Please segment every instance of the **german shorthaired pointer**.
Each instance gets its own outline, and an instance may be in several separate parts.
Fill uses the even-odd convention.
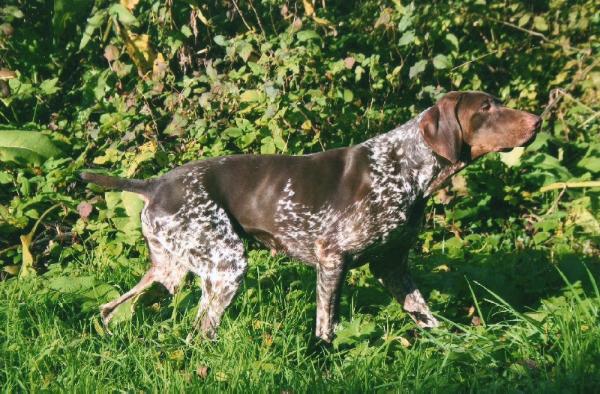
[[[207,338],[213,337],[225,310],[236,294],[248,266],[241,238],[252,236],[274,251],[281,252],[314,266],[317,271],[317,306],[316,335],[326,342],[331,342],[337,315],[340,289],[347,269],[369,262],[373,274],[403,306],[420,327],[434,327],[439,325],[407,271],[407,256],[420,228],[427,198],[453,174],[484,154],[524,145],[533,140],[541,122],[539,116],[504,107],[492,96],[479,92],[452,92],[415,118],[389,132],[354,146],[300,156],[266,155],[236,155],[194,162],[177,168],[158,178],[146,180],[129,180],[86,172],[82,174],[82,179],[107,187],[139,193],[146,202],[141,215],[143,233],[148,243],[153,265],[137,285],[117,299],[100,307],[103,321],[106,326],[119,305],[140,293],[154,282],[160,282],[173,294],[185,275],[190,272],[202,277],[202,295],[195,324]]]

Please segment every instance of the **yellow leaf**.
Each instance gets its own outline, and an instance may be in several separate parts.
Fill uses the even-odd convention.
[[[310,0],[303,0],[304,9],[307,16],[311,16],[315,14],[314,6]]]
[[[107,148],[104,155],[98,156],[93,159],[93,163],[96,164],[104,164],[108,162],[115,162],[120,159],[120,153],[117,149],[113,147],[108,147],[110,148]]]
[[[169,359],[175,361],[183,361],[185,357],[183,350],[179,349],[170,353],[168,356]]]
[[[306,131],[307,132],[311,130],[312,128],[312,122],[310,120],[305,120],[301,126],[302,130]]]
[[[130,11],[132,11],[139,2],[139,0],[120,0],[121,5],[128,9]]]
[[[105,330],[99,322],[98,319],[94,318],[93,321],[93,325],[98,335],[102,337],[106,335],[106,331]]]
[[[318,16],[313,16],[313,20],[319,25],[324,26],[330,26],[331,24],[331,22],[324,18],[316,17]]]
[[[506,152],[502,152],[500,153],[500,157],[501,161],[509,167],[512,167],[517,165],[520,163],[520,159],[524,152],[525,148],[521,147],[516,147],[511,150],[512,151]]]
[[[33,266],[34,262],[33,254],[32,256],[29,248],[31,244],[33,234],[30,233],[25,235],[21,235],[20,237],[22,248],[22,264],[20,273],[19,277],[24,277],[28,276],[34,272]]]
[[[21,243],[22,247],[22,263],[21,270],[18,277],[25,277],[35,273],[34,266],[34,258],[30,250],[30,247],[38,226],[45,217],[52,211],[62,205],[59,203],[52,206],[42,213],[42,214],[38,219],[29,233],[20,236]]]
[[[139,75],[143,77],[144,76],[153,69],[154,61],[157,56],[150,44],[149,35],[145,34],[136,34],[129,31],[121,30],[121,35],[126,45],[126,49],[128,54],[136,66],[138,70]]]
[[[138,153],[134,157],[129,164],[125,176],[130,177],[134,175],[139,165],[143,162],[154,158],[155,154],[157,150],[157,145],[155,141],[150,141],[140,146]]]
[[[252,102],[259,101],[261,97],[260,91],[253,89],[249,90],[247,90],[243,92],[240,96],[240,101],[243,102]]]
[[[225,372],[219,371],[220,372],[216,372],[215,376],[215,380],[219,381],[220,382],[224,382],[228,380],[228,376]]]
[[[210,24],[208,20],[204,15],[200,9],[201,8],[195,7],[194,6],[194,10],[196,14],[196,15],[204,25],[209,26],[210,26]]]
[[[401,336],[399,338],[401,345],[405,348],[407,348],[411,346],[411,345],[408,339],[405,338]]]
[[[576,225],[581,228],[586,232],[590,234],[600,234],[600,223],[593,214],[588,211],[585,207],[581,206],[573,206],[569,211],[569,216],[565,223],[567,226],[571,226]]]
[[[163,56],[162,53],[158,53],[155,58],[153,62],[153,69],[152,76],[154,80],[159,80],[163,78],[168,68],[168,64],[165,61]]]
[[[470,306],[468,310],[468,317],[472,317],[474,315],[475,311],[475,310],[474,306]]]
[[[7,265],[2,268],[3,271],[8,273],[13,276],[18,274],[19,270],[19,265],[15,265]]]

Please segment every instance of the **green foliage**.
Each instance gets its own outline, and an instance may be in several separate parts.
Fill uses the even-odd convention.
[[[600,72],[598,68],[600,18],[594,1],[490,2],[475,0],[442,2],[267,0],[198,2],[194,1],[7,0],[0,5],[0,289],[6,302],[0,308],[2,337],[0,380],[12,387],[58,389],[62,377],[67,387],[160,387],[183,387],[204,374],[190,376],[196,368],[209,367],[206,383],[215,388],[316,388],[369,391],[376,389],[431,391],[433,387],[500,389],[504,380],[523,390],[542,390],[558,384],[582,390],[599,385],[597,368],[600,351],[597,284],[600,234],[598,181],[600,170]],[[252,251],[247,289],[240,295],[222,332],[223,342],[188,347],[181,344],[194,313],[197,291],[189,284],[175,298],[125,307],[115,325],[116,337],[108,340],[97,319],[96,306],[129,288],[147,267],[148,253],[139,229],[140,202],[129,193],[109,192],[79,182],[77,175],[82,168],[99,167],[122,176],[148,178],[195,159],[234,153],[299,154],[358,143],[418,114],[449,90],[484,90],[497,96],[510,106],[541,113],[553,88],[552,106],[545,110],[543,131],[530,147],[488,157],[472,165],[430,201],[425,229],[410,262],[435,311],[449,319],[444,329],[414,336],[407,316],[382,291],[364,268],[350,272],[343,302],[342,322],[334,348],[319,353],[309,346],[314,306],[314,280],[310,271],[295,264],[279,264],[262,251]],[[157,349],[139,343],[138,329]],[[133,357],[123,356],[123,342],[133,350]],[[89,372],[89,379],[77,380],[82,368]],[[113,381],[109,374],[115,367],[119,372]]]
[[[50,139],[41,133],[37,132],[22,130],[0,130],[0,162],[16,162],[17,164],[26,163],[39,165],[47,159],[53,157],[59,156],[60,152],[52,143]]]

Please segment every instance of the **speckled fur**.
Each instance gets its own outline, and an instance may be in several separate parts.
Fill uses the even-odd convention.
[[[350,266],[362,263],[367,256],[373,256],[372,251],[385,250],[389,243],[401,244],[400,260],[404,259],[416,233],[419,220],[415,222],[410,213],[414,206],[422,201],[426,189],[444,165],[425,143],[417,127],[422,114],[403,125],[385,134],[369,140],[357,146],[368,151],[369,164],[367,169],[371,187],[365,197],[345,207],[336,209],[329,203],[313,209],[296,200],[296,183],[289,177],[274,214],[278,250],[315,266],[317,270],[317,312],[316,335],[327,341],[332,339],[341,284],[345,273]],[[102,307],[102,316],[107,325],[117,305],[137,295],[153,282],[161,282],[172,294],[187,273],[191,272],[203,278],[202,293],[198,315],[198,327],[207,337],[212,337],[224,311],[235,295],[246,271],[247,264],[242,241],[228,213],[210,194],[204,181],[205,171],[202,162],[194,167],[179,169],[184,201],[176,211],[169,213],[149,203],[142,212],[142,228],[149,245],[153,265],[138,285],[118,299]],[[399,261],[398,279],[382,280],[377,267],[374,272],[399,299],[423,326],[437,325],[422,297],[404,270],[405,261]],[[229,159],[221,158],[220,164]]]
[[[294,201],[294,186],[289,179],[284,190],[285,198],[279,202],[275,216],[281,235],[281,240],[287,254],[308,262],[316,262],[320,260],[316,252],[317,242],[321,250],[340,255],[355,255],[376,243],[384,245],[395,232],[402,231],[407,219],[407,213],[415,202],[421,197],[431,181],[444,165],[440,161],[424,143],[418,129],[420,116],[385,134],[366,141],[361,145],[369,149],[370,165],[370,174],[372,189],[366,198],[341,210],[336,210],[327,205],[316,211]]]

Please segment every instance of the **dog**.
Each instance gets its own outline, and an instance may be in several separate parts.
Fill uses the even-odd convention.
[[[531,143],[540,127],[542,118],[533,114],[505,107],[494,96],[481,92],[450,92],[416,117],[389,132],[354,146],[298,156],[270,155],[234,155],[193,162],[174,169],[161,177],[145,180],[126,179],[85,172],[81,175],[84,180],[109,188],[131,191],[140,195],[146,202],[141,214],[142,231],[149,247],[152,265],[137,285],[117,299],[100,307],[103,322],[107,327],[116,308],[154,283],[159,281],[172,295],[188,271],[202,278],[202,294],[194,327],[208,338],[213,338],[225,310],[234,297],[243,279],[248,265],[242,238],[252,237],[271,249],[314,266],[317,271],[316,337],[331,343],[337,318],[340,291],[347,269],[368,263],[373,274],[420,327],[431,328],[439,324],[407,271],[407,257],[421,227],[427,198],[455,173],[486,153],[508,150]]]

